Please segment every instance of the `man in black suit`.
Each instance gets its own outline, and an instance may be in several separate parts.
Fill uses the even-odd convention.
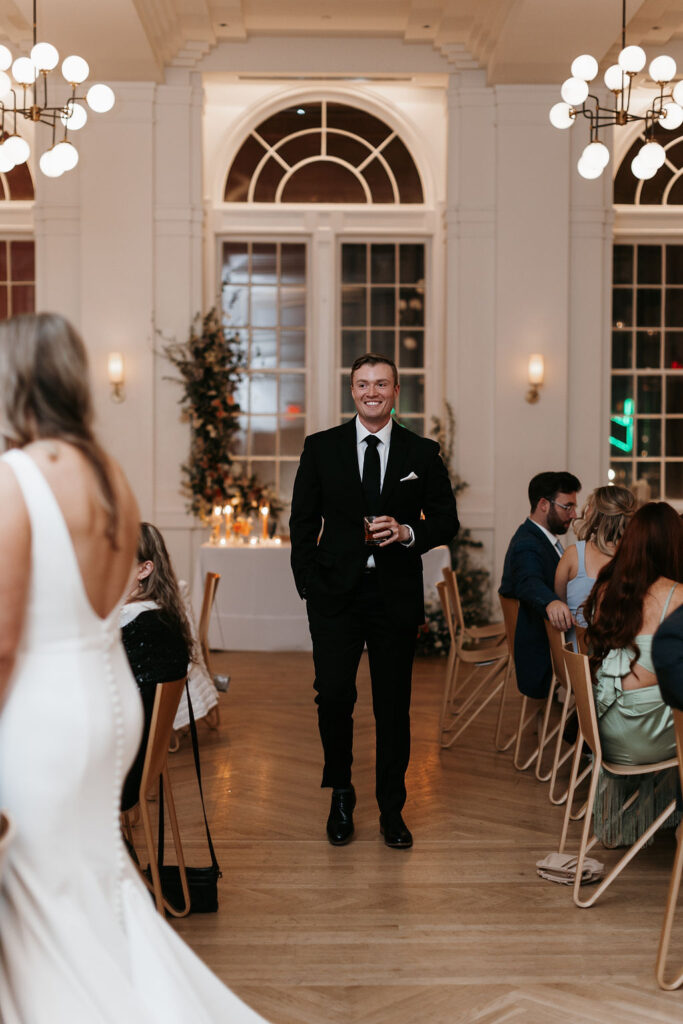
[[[351,392],[358,414],[352,421],[306,438],[294,487],[290,525],[293,575],[300,596],[306,599],[313,649],[319,726],[324,754],[322,786],[333,788],[326,834],[333,845],[342,845],[352,839],[355,792],[351,783],[353,723],[357,669],[364,646],[367,642],[376,728],[376,795],[380,812],[380,830],[388,847],[409,848],[413,839],[401,816],[406,795],[404,777],[409,762],[411,673],[418,624],[425,621],[421,555],[433,547],[450,541],[459,525],[452,488],[436,442],[418,436],[392,422],[391,413],[399,393],[397,366],[383,356],[369,354],[356,359],[351,372]],[[373,540],[370,546],[365,542],[364,515],[376,516],[369,527]]]
[[[530,698],[542,700],[547,696],[552,675],[550,653],[544,622],[546,618],[559,630],[571,629],[572,619],[568,606],[558,598],[554,591],[555,571],[563,550],[557,537],[566,533],[577,512],[577,493],[581,488],[580,480],[568,472],[542,472],[531,479],[528,490],[531,513],[514,535],[507,550],[499,593],[503,596],[518,599],[520,603],[514,645],[514,658],[518,687],[521,693]]]
[[[683,711],[683,605],[681,605],[661,623],[654,636],[652,647],[652,658],[658,682],[664,700],[669,706]]]

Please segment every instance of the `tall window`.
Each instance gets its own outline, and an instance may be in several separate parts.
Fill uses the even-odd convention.
[[[652,498],[683,499],[683,245],[653,244],[616,244],[614,248],[610,455],[615,482],[629,485],[639,478],[648,481]]]
[[[280,495],[289,497],[304,440],[306,423],[306,247],[303,243],[227,241],[222,245],[222,306],[226,327],[241,339],[245,362],[245,375],[238,398],[242,413],[237,452],[244,456],[248,472],[255,472],[263,484],[272,484]]]
[[[349,385],[350,368],[356,358],[371,351],[388,357],[396,363],[400,376],[400,389],[397,412],[401,421],[419,433],[424,431],[425,301],[425,247],[423,243],[343,243],[341,247],[341,339],[340,386],[342,416],[346,419],[355,412]]]

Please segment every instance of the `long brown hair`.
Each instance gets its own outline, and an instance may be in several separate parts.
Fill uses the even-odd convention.
[[[596,667],[611,649],[631,648],[636,662],[640,653],[635,640],[642,626],[644,600],[651,586],[659,577],[667,577],[683,583],[683,522],[672,506],[665,502],[651,502],[641,507],[629,521],[615,555],[599,572],[596,582],[584,606],[584,614],[589,624],[586,639],[592,652],[591,661]]]
[[[136,556],[138,563],[149,561],[153,563],[154,568],[150,575],[139,581],[132,600],[155,601],[167,623],[178,629],[186,644],[190,661],[194,659],[194,643],[191,629],[175,573],[162,534],[155,526],[147,522],[141,522]]]
[[[614,547],[622,536],[629,518],[636,511],[636,500],[630,489],[617,485],[609,485],[596,488],[587,499],[582,520],[573,529],[578,540],[591,540],[601,553],[612,556]]]
[[[117,534],[119,513],[106,455],[95,439],[92,428],[93,412],[90,389],[87,353],[81,338],[69,322],[58,314],[20,314],[0,324],[0,413],[2,420],[2,433],[16,446],[22,447],[38,439],[61,439],[81,451],[93,469],[107,517],[106,534],[113,548],[117,548]]]

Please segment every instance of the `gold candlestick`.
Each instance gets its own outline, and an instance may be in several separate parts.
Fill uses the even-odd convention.
[[[232,536],[232,518],[235,510],[231,504],[225,504],[222,509],[224,521],[224,530],[226,543],[230,543]]]
[[[259,510],[262,517],[262,540],[265,541],[268,539],[268,526],[269,506],[265,505],[261,506]]]
[[[213,506],[211,521],[212,531],[210,543],[217,546],[220,542],[220,530],[222,518],[222,509],[220,505]]]

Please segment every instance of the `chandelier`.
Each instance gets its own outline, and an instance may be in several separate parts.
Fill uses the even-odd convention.
[[[100,83],[91,85],[85,96],[77,95],[77,90],[89,77],[89,66],[83,58],[75,55],[68,56],[62,61],[61,70],[64,80],[71,88],[71,94],[61,106],[48,105],[48,74],[56,68],[59,62],[59,53],[51,43],[37,41],[36,0],[33,0],[33,45],[29,57],[14,58],[6,46],[0,44],[0,140],[0,172],[6,173],[19,164],[26,162],[30,154],[30,147],[27,141],[17,133],[17,118],[22,117],[33,122],[48,125],[52,130],[52,145],[40,156],[39,167],[47,177],[58,177],[75,167],[79,158],[78,151],[69,139],[69,133],[81,129],[87,122],[88,114],[83,102],[94,112],[102,113],[111,109],[115,101],[114,92],[109,86]],[[18,88],[22,90],[21,102],[17,96]]]
[[[561,129],[571,128],[579,114],[589,120],[589,141],[578,160],[577,169],[585,179],[599,178],[609,161],[610,155],[607,147],[600,139],[600,130],[612,126],[623,126],[633,121],[643,121],[645,142],[632,161],[631,168],[635,177],[644,180],[652,178],[666,160],[665,148],[654,139],[656,125],[669,130],[675,130],[683,124],[683,80],[670,87],[677,71],[674,59],[666,55],[656,56],[649,65],[649,75],[660,91],[644,114],[636,114],[630,110],[632,84],[635,77],[645,66],[647,59],[643,49],[635,45],[626,46],[625,37],[626,13],[626,0],[622,0],[622,47],[617,64],[611,65],[604,73],[604,83],[613,96],[613,106],[603,106],[595,95],[590,94],[588,84],[598,75],[598,62],[594,57],[584,54],[576,58],[571,65],[571,77],[564,82],[561,89],[562,102],[556,103],[550,110],[549,116],[552,126]]]

